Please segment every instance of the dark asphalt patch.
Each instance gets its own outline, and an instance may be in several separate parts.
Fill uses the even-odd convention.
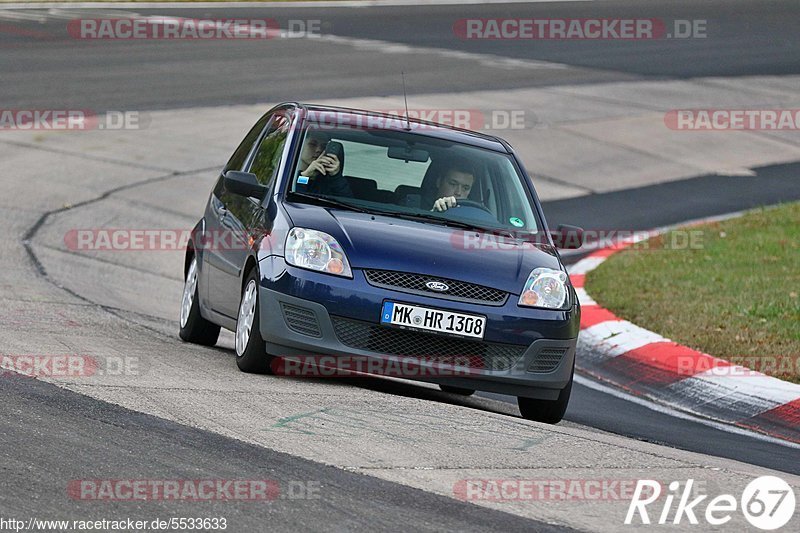
[[[5,487],[0,493],[0,513],[4,517],[30,517],[65,520],[137,519],[149,521],[174,517],[226,517],[229,531],[325,531],[336,530],[359,531],[565,531],[557,527],[360,474],[349,472],[172,422],[93,399],[35,379],[7,374],[0,376],[0,403],[4,414],[0,421],[0,470]],[[228,480],[275,480],[286,497],[269,501],[96,501],[76,500],[67,490],[78,479]],[[319,499],[291,499],[286,488],[310,482],[318,484]]]

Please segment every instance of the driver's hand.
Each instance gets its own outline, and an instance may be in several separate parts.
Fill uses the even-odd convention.
[[[457,204],[456,198],[453,196],[441,198],[435,201],[433,207],[433,211],[443,212],[450,208],[455,207]]]

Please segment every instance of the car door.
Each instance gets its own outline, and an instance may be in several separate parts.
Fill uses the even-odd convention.
[[[229,255],[225,254],[223,248],[227,246],[226,242],[232,238],[227,229],[229,224],[227,217],[229,211],[226,202],[231,199],[224,189],[223,174],[229,170],[243,170],[273,115],[269,113],[260,118],[244,138],[223,169],[213,189],[204,215],[205,225],[205,233],[202,244],[203,250],[203,270],[206,274],[201,276],[200,283],[203,300],[214,311],[231,316],[231,312],[223,302],[225,294],[230,291],[231,279],[239,268],[229,261]]]
[[[264,225],[261,202],[264,198],[248,198],[225,191],[224,184],[219,188],[218,205],[212,196],[210,208],[219,230],[218,245],[213,256],[216,263],[214,268],[208,269],[213,273],[209,278],[211,298],[214,310],[227,316],[236,318],[240,299],[242,271],[251,245],[251,239]],[[262,185],[270,186],[274,180],[289,130],[289,121],[285,111],[277,111],[268,117],[267,124],[241,170],[252,172]]]

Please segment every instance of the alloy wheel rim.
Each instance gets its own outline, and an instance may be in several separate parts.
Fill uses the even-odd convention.
[[[256,300],[256,284],[254,280],[250,280],[246,288],[241,302],[237,321],[236,336],[236,350],[237,356],[242,356],[249,341],[255,314]]]
[[[185,327],[188,321],[189,316],[194,300],[197,284],[197,263],[195,258],[193,258],[185,282],[181,306],[180,321],[181,328]]]

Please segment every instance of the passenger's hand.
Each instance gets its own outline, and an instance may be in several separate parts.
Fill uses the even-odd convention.
[[[323,154],[315,160],[310,163],[306,170],[301,173],[302,176],[313,177],[317,174],[326,175],[334,175],[338,173],[340,168],[340,164],[338,158],[332,154]]]
[[[307,168],[301,173],[302,176],[313,177],[318,174],[326,175],[326,170],[324,166],[320,161],[320,158],[311,162]]]
[[[457,204],[456,198],[453,196],[440,198],[434,202],[433,209],[431,210],[441,212],[445,211],[449,208],[455,207]]]
[[[323,166],[329,175],[335,175],[339,172],[340,168],[340,163],[337,156],[333,154],[323,154],[317,161],[321,162]]]

